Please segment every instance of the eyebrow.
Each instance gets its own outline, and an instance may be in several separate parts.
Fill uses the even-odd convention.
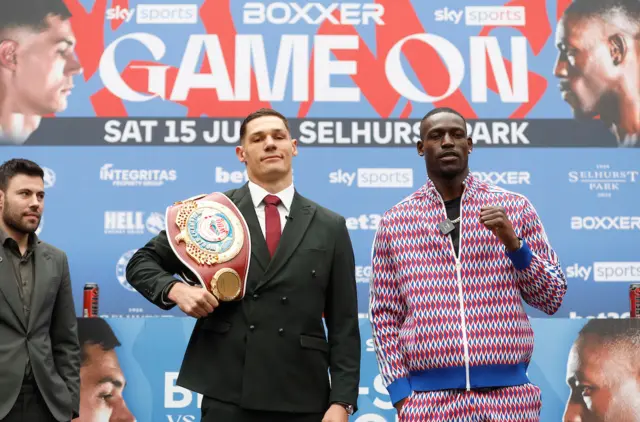
[[[266,131],[258,131],[250,134],[249,137],[253,137],[259,135],[264,135],[264,134],[269,132],[274,133],[285,133],[287,132],[283,129],[272,129],[274,130]]]
[[[98,381],[98,385],[108,383],[114,384],[113,385],[118,388],[123,388],[125,384],[121,381],[115,378],[110,376],[107,376],[102,378]]]
[[[70,38],[66,37],[62,38],[61,38],[56,41],[55,44],[63,43],[67,44],[67,47],[72,47],[75,45],[75,41]]]

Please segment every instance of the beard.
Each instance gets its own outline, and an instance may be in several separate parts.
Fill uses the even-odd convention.
[[[36,223],[32,223],[24,221],[24,214],[18,211],[13,210],[11,206],[5,203],[5,206],[2,212],[3,221],[6,226],[12,230],[22,234],[28,234],[35,233],[40,223],[41,218],[39,215]]]

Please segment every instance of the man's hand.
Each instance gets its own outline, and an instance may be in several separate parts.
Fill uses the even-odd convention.
[[[186,314],[196,318],[208,316],[219,304],[215,296],[202,287],[191,286],[184,283],[178,282],[172,286],[168,293],[168,298],[177,304],[180,309]]]
[[[348,414],[346,410],[343,406],[336,404],[332,404],[325,414],[321,422],[348,422]]]
[[[403,398],[394,405],[399,415],[403,406],[407,399],[408,398]]]
[[[503,207],[493,206],[491,207],[482,207],[480,214],[480,220],[482,224],[494,233],[505,246],[509,252],[513,252],[519,248],[520,242],[514,231],[512,224],[508,218]]]

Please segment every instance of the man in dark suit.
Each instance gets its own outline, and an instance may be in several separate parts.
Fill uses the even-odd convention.
[[[358,322],[354,256],[344,218],[302,196],[293,188],[291,162],[297,151],[297,142],[291,138],[288,122],[279,112],[262,108],[245,118],[240,130],[241,144],[235,149],[239,160],[246,164],[249,182],[242,187],[225,193],[245,217],[251,236],[251,260],[244,300],[219,303],[209,291],[178,282],[175,275],[187,270],[172,251],[164,231],[135,253],[127,266],[128,282],[151,302],[166,310],[177,304],[185,313],[198,318],[187,349],[177,382],[180,386],[203,394],[202,421],[346,422],[356,407],[359,383],[361,346]],[[323,325],[323,312],[325,317],[327,336]]]
[[[35,232],[39,225],[44,205],[44,172],[36,163],[21,159],[14,159],[0,165],[0,420],[9,422],[18,421],[69,421],[79,414],[80,352],[76,328],[76,319],[67,258],[64,252],[38,239]]]

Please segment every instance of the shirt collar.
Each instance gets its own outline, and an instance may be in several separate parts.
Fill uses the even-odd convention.
[[[249,180],[248,185],[254,207],[257,208],[262,202],[265,196],[270,194],[265,189]],[[290,211],[291,206],[293,198],[295,191],[293,183],[283,190],[275,194],[275,195],[279,197],[283,205],[287,211]]]
[[[28,249],[33,249],[38,241],[37,235],[34,233],[30,233],[28,237]],[[0,229],[0,246],[4,245],[9,238],[10,238],[8,234],[1,228]],[[15,241],[12,237],[11,239]]]

